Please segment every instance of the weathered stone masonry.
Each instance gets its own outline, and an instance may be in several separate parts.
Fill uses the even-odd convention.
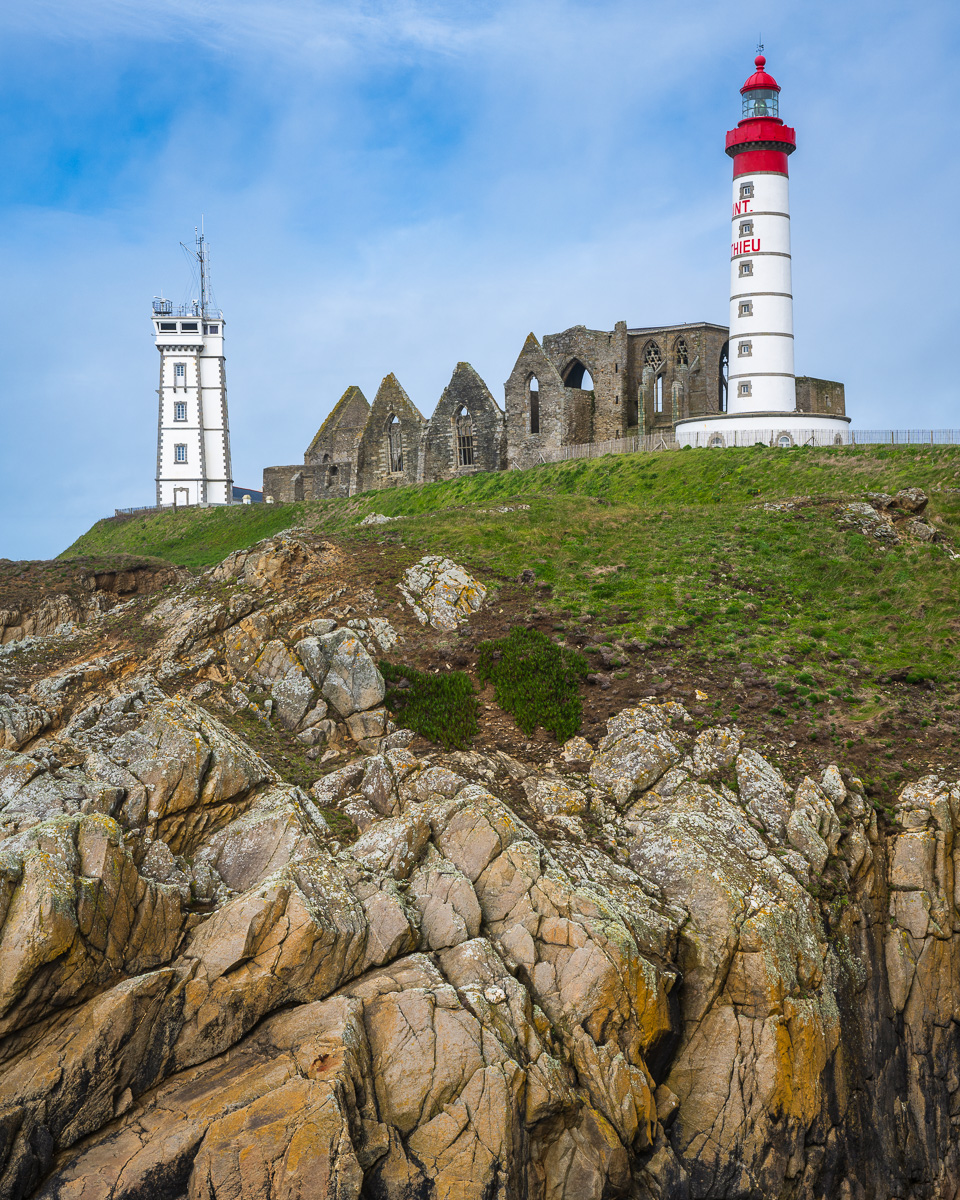
[[[469,363],[459,362],[430,419],[423,417],[392,373],[383,380],[371,407],[359,387],[349,387],[322,425],[299,464],[264,469],[263,492],[280,502],[349,495],[364,491],[453,478],[464,473],[531,467],[558,448],[657,432],[670,439],[676,421],[726,411],[727,328],[705,322],[635,329],[619,321],[612,332],[577,326],[539,340],[530,333],[505,385],[505,412],[500,409],[486,385]],[[796,411],[837,416],[846,413],[843,384],[799,376]]]

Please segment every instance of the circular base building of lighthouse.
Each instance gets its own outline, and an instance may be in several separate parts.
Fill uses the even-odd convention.
[[[807,445],[824,447],[850,444],[849,417],[822,417],[805,413],[787,414],[781,412],[761,412],[746,414],[724,414],[681,421],[675,427],[675,439],[681,447],[725,448],[761,445],[784,449]]]

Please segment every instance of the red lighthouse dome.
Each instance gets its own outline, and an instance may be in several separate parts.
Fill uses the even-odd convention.
[[[766,59],[762,54],[758,54],[755,60],[756,71],[745,83],[741,89],[742,94],[755,89],[772,90],[779,93],[781,89],[774,78],[765,71]]]
[[[787,174],[787,156],[795,150],[795,131],[785,126],[779,116],[779,94],[781,90],[774,77],[765,71],[766,59],[761,53],[755,59],[756,69],[740,90],[742,97],[742,117],[736,129],[729,131],[726,137],[726,153],[734,159],[734,175],[760,170]]]

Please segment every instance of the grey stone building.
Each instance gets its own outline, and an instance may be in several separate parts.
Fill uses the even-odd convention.
[[[423,432],[422,477],[425,481],[446,479],[479,471],[497,471],[503,469],[505,461],[505,424],[504,415],[484,382],[469,363],[459,362]]]
[[[281,502],[449,479],[465,473],[534,466],[559,448],[642,435],[660,435],[668,445],[677,421],[727,412],[728,328],[705,322],[658,327],[630,328],[620,321],[609,333],[577,326],[539,340],[530,333],[505,384],[505,408],[502,412],[482,379],[469,363],[459,362],[430,419],[423,417],[392,373],[383,380],[371,407],[357,386],[347,389],[305,452],[303,465],[271,467],[264,470],[264,493]],[[845,416],[844,384],[799,376],[796,381],[797,412],[833,416]]]
[[[412,402],[392,372],[384,378],[377,392],[356,451],[356,492],[421,482],[422,441],[427,421]]]
[[[272,496],[276,502],[282,503],[328,496],[348,496],[354,491],[357,450],[369,417],[371,406],[358,386],[348,387],[321,426],[305,453],[303,465],[278,466],[265,468],[263,474],[264,494]]]

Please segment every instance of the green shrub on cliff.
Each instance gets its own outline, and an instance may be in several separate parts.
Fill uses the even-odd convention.
[[[538,726],[552,732],[558,741],[565,741],[579,731],[582,719],[582,704],[578,688],[589,669],[587,659],[579,652],[558,646],[539,630],[515,627],[506,638],[482,642],[479,647],[477,671],[481,683],[493,682],[497,704],[515,717],[518,726],[530,737]]]
[[[477,717],[478,703],[470,678],[463,671],[453,671],[437,674],[422,672],[413,668],[382,661],[378,665],[387,685],[385,705],[403,726],[447,749],[465,749],[478,731]]]

